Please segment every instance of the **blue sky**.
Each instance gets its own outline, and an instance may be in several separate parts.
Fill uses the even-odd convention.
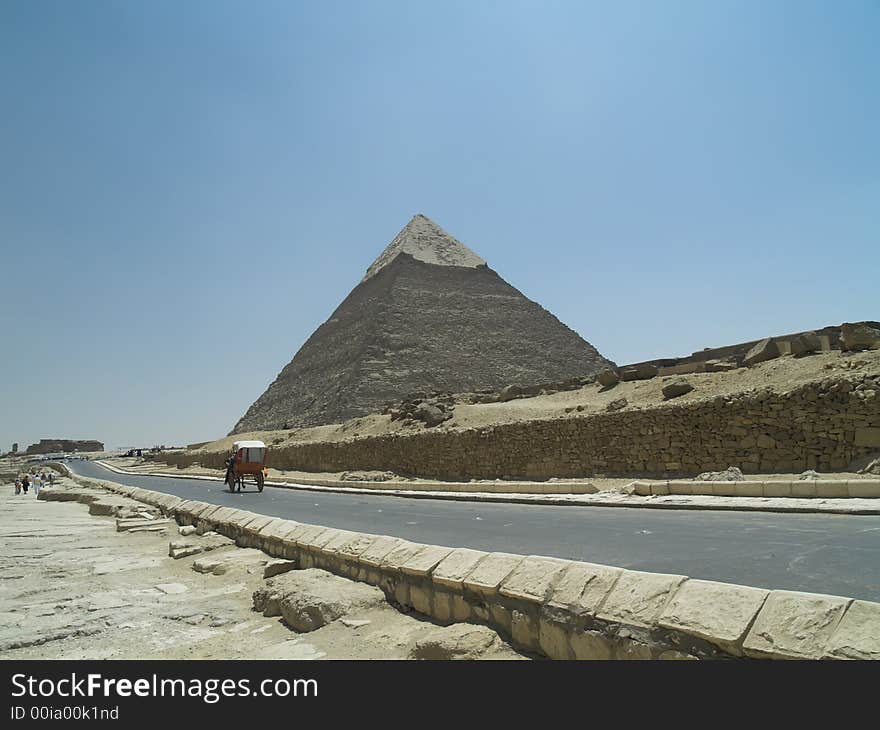
[[[493,269],[620,364],[851,320],[880,318],[880,44],[880,4],[874,1],[532,2],[290,2],[149,2],[6,0],[0,6],[0,237],[4,267],[1,450],[48,436],[103,439],[109,446],[199,441],[224,434],[359,280],[368,265],[415,212],[424,212],[485,258]]]

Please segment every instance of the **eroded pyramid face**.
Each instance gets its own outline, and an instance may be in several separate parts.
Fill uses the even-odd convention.
[[[489,268],[484,260],[421,213],[411,220],[368,268],[366,275],[325,322],[321,325],[236,425],[232,433],[337,423],[381,410],[386,405],[416,393],[441,391],[462,392],[500,388],[512,383],[526,385],[589,376],[611,364],[596,349],[535,302],[528,299]]]

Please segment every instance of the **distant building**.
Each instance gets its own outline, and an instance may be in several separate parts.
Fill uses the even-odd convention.
[[[17,453],[19,448],[19,444],[16,442],[14,443],[13,443],[11,452],[14,454],[16,454]]]
[[[27,447],[26,454],[48,454],[56,452],[62,452],[66,453],[75,452],[99,452],[104,451],[104,444],[96,440],[76,440],[54,439],[41,439],[37,444],[33,444]]]

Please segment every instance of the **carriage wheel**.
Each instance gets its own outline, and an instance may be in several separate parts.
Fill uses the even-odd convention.
[[[258,472],[255,476],[258,490],[259,492],[263,492],[264,482],[264,476],[262,472]]]

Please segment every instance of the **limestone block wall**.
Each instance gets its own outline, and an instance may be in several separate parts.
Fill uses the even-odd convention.
[[[746,473],[842,470],[854,459],[880,449],[880,376],[850,375],[832,377],[782,393],[767,389],[697,401],[577,417],[521,422],[477,429],[421,432],[415,434],[366,437],[337,442],[304,443],[269,451],[270,466],[307,471],[391,470],[400,474],[447,480],[488,479],[546,479],[552,477],[629,476],[678,477],[737,466]],[[184,467],[194,463],[221,469],[225,453],[182,452],[163,456],[168,463]]]
[[[154,505],[183,524],[195,525],[200,532],[212,530],[235,540],[241,546],[259,548],[273,556],[296,561],[298,568],[315,567],[380,587],[392,602],[446,624],[469,621],[489,625],[519,648],[555,659],[880,659],[880,604],[842,597],[763,589],[538,556],[528,556],[413,543],[399,538],[353,532],[292,521],[112,483],[76,478],[77,483],[106,489]]]

